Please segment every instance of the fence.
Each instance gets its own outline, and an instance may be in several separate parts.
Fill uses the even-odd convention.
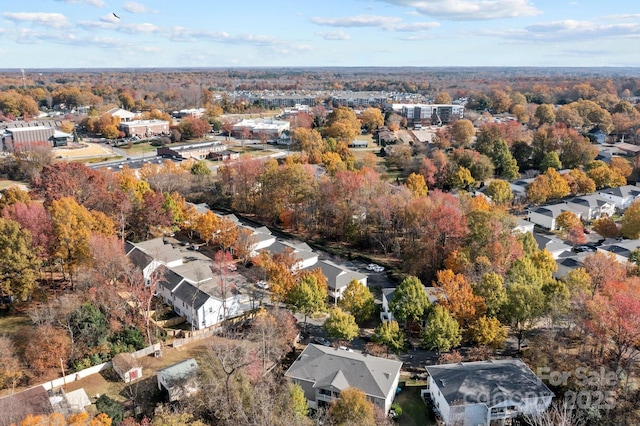
[[[64,377],[52,380],[41,385],[47,390],[50,390],[82,379],[88,376],[99,373],[105,370],[112,368],[112,362],[110,361],[67,375]],[[132,353],[133,358],[138,358],[149,355],[161,350],[161,346],[160,342]]]
[[[175,348],[179,347],[186,344],[212,336],[219,332],[222,328],[216,328],[212,329],[202,330],[197,330],[189,332],[183,332],[189,336],[187,337],[173,340],[172,345]]]

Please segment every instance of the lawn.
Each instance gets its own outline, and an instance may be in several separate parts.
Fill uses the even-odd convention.
[[[27,182],[22,181],[18,181],[8,180],[3,179],[1,180],[0,181],[0,190],[2,190],[6,189],[11,186],[15,185],[26,186],[28,185]]]
[[[402,413],[398,420],[398,424],[402,426],[429,426],[437,424],[435,418],[420,396],[420,390],[425,387],[419,386],[409,386],[411,385],[403,387],[401,393],[396,396],[394,403],[398,405],[402,408]]]
[[[27,315],[13,314],[7,316],[0,314],[0,336],[5,335],[12,336],[17,333],[22,326],[27,326],[32,324],[31,319]]]

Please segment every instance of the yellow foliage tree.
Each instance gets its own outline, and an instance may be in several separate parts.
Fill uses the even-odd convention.
[[[406,180],[405,184],[406,184],[407,188],[411,191],[414,196],[418,197],[427,195],[428,191],[428,187],[427,186],[424,178],[421,174],[411,173]]]

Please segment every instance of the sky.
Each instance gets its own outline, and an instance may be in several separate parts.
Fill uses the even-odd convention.
[[[0,68],[32,68],[244,67],[369,66],[508,66],[640,67],[640,8],[635,0],[336,0],[243,0],[148,0],[132,1],[110,0],[5,0],[0,13]]]

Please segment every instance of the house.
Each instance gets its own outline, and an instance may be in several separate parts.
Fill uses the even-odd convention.
[[[40,385],[28,389],[11,395],[0,398],[0,426],[9,426],[15,424],[19,424],[27,415],[31,414],[35,416],[40,415],[48,415],[54,412],[47,392],[44,387]]]
[[[257,255],[259,251],[267,248],[276,243],[276,238],[266,226],[259,227],[255,228],[250,226],[242,226],[240,227],[250,233],[248,237],[248,247],[250,256],[253,257]]]
[[[534,232],[533,236],[540,250],[546,249],[551,255],[554,259],[558,259],[562,254],[566,252],[570,252],[572,247],[559,239],[555,237],[551,236],[546,236],[539,233]]]
[[[335,399],[339,397],[341,391],[350,387],[357,388],[366,394],[368,399],[385,412],[389,411],[397,390],[402,362],[315,344],[309,344],[285,373],[285,377],[289,380],[300,385],[304,391],[310,408],[315,409],[329,404]]]
[[[141,269],[147,285],[150,285],[152,274],[159,266],[163,265],[170,268],[182,265],[183,261],[183,256],[181,252],[165,241],[162,237],[153,239],[138,243],[134,243],[127,241],[125,243],[125,254],[131,260],[133,264]]]
[[[569,206],[564,203],[560,203],[562,204],[547,205],[534,208],[529,210],[527,218],[529,221],[546,229],[551,230],[556,230],[556,219],[562,212],[569,211],[575,214],[580,218],[582,214],[578,211],[575,211]]]
[[[632,185],[626,185],[620,187],[612,188],[608,188],[597,191],[597,194],[606,199],[612,201],[617,209],[624,210],[634,201],[640,198],[640,187]]]
[[[594,220],[603,217],[609,217],[615,214],[615,206],[614,202],[603,197],[598,194],[590,194],[570,199],[565,202],[567,206],[571,211],[580,213],[580,217],[584,220]]]
[[[425,367],[428,373],[429,392],[434,405],[434,409],[445,425],[457,425],[466,426],[489,425],[494,421],[502,421],[523,415],[530,415],[543,412],[548,408],[554,395],[549,389],[529,368],[524,362],[518,359],[505,359],[431,366]]]
[[[170,402],[178,401],[193,394],[198,390],[197,377],[199,367],[195,359],[191,358],[179,362],[164,368],[157,371],[158,386],[159,390],[166,389],[168,392]]]
[[[598,126],[595,126],[587,132],[586,136],[593,142],[599,144],[605,144],[607,135],[605,131]]]
[[[622,264],[626,264],[629,260],[631,253],[635,250],[640,249],[640,240],[625,240],[621,241],[610,242],[606,241],[600,247],[596,250],[607,254],[613,254],[618,262]]]
[[[312,266],[305,269],[310,270],[320,268],[327,281],[328,296],[336,302],[341,298],[344,291],[349,283],[353,280],[359,282],[363,285],[367,286],[367,275],[348,269],[328,260],[321,260]]]
[[[131,353],[119,353],[112,360],[112,367],[125,383],[129,383],[142,378],[142,367]]]
[[[521,200],[526,199],[526,190],[528,185],[536,179],[534,178],[528,178],[524,179],[520,179],[516,181],[509,183],[512,192],[514,196],[514,201],[518,201]]]
[[[554,278],[560,279],[564,277],[569,272],[578,268],[583,267],[583,263],[585,258],[592,254],[589,252],[582,252],[576,253],[569,251],[563,253],[556,259],[557,269],[553,274]]]
[[[511,230],[515,233],[521,233],[523,234],[529,232],[533,233],[534,229],[534,224],[531,222],[527,220],[521,218],[517,218],[517,222],[515,227]]]
[[[289,251],[299,261],[293,265],[293,269],[299,270],[312,268],[318,261],[318,254],[313,252],[311,247],[307,243],[292,241],[278,240],[263,249],[268,251],[270,255],[279,254]]]
[[[267,140],[273,140],[278,139],[283,132],[290,130],[290,123],[287,121],[283,121],[272,119],[244,119],[233,125],[233,135],[237,137],[243,137],[248,132],[251,138],[258,138],[263,137]]]
[[[395,321],[393,314],[389,308],[389,304],[393,299],[395,292],[397,288],[393,287],[394,288],[382,288],[382,306],[380,315],[381,321],[385,322],[390,321]],[[423,286],[426,293],[429,301],[432,305],[437,303],[441,298],[446,297],[440,288]]]

